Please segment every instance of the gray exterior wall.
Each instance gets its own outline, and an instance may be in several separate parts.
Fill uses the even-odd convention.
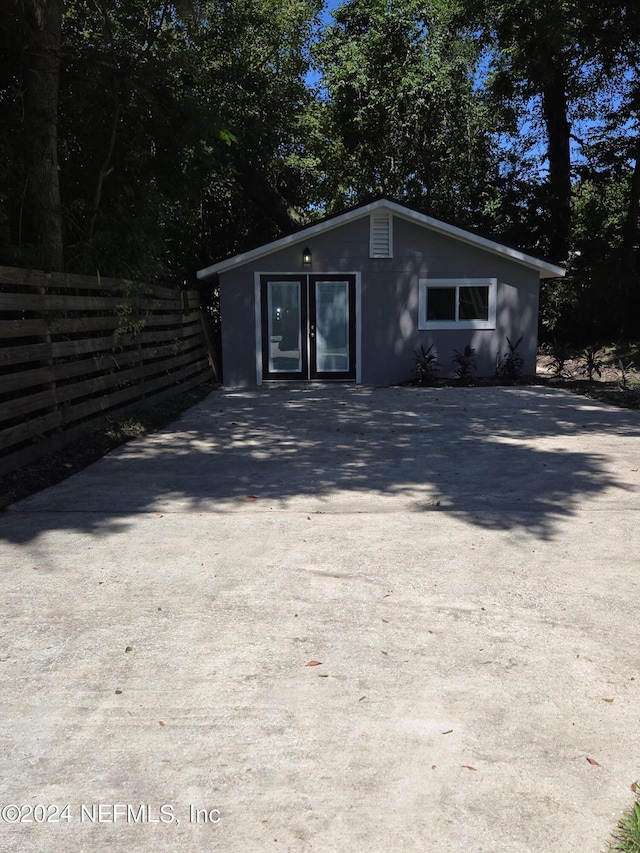
[[[455,350],[462,351],[468,343],[477,350],[477,376],[493,376],[497,359],[507,351],[506,336],[514,341],[523,336],[518,352],[524,359],[524,373],[535,374],[539,286],[539,272],[506,257],[494,254],[398,217],[393,218],[393,259],[369,259],[369,214],[358,219],[293,245],[220,275],[221,321],[224,383],[230,387],[256,385],[256,354],[255,273],[354,273],[361,272],[361,374],[363,384],[393,385],[411,378],[414,350],[422,344],[427,348],[433,343],[441,365],[441,375],[453,375],[452,358]],[[492,330],[418,330],[419,280],[425,278],[498,278],[496,328]],[[307,244],[312,251],[312,268],[302,266],[302,250]]]

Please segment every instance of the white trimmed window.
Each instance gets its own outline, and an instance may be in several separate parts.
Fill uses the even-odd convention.
[[[494,329],[496,325],[496,303],[497,279],[420,279],[419,284],[419,329]]]

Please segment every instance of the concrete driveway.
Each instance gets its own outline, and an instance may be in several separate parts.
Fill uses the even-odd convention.
[[[323,851],[507,852],[512,851],[602,851],[620,813],[634,802],[630,786],[640,775],[640,415],[541,388],[442,389],[292,388],[214,393],[168,429],[127,445],[80,474],[13,507],[0,518],[1,593],[0,846],[3,851]]]

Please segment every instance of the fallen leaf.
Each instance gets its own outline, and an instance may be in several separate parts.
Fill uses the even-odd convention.
[[[382,655],[387,656],[388,656],[388,652],[383,650],[381,650]]]
[[[638,793],[640,790],[640,786],[638,782],[636,781],[631,784],[631,789],[634,793]]]
[[[127,646],[125,649],[125,653],[131,652],[133,650],[132,646]]]
[[[318,677],[324,678],[328,678],[328,674],[319,674]]]
[[[322,662],[314,660],[310,661],[304,666],[310,667],[314,667],[320,665],[321,665]]]
[[[119,688],[118,687],[115,691],[115,694],[118,695],[122,694],[122,690]]]
[[[612,698],[604,698],[603,696],[603,701],[609,703],[613,703],[614,699]]]
[[[382,618],[382,622],[386,624],[390,623],[389,622],[389,620]]]
[[[164,727],[165,723],[161,720],[159,720],[159,725],[162,727]]]
[[[441,733],[443,735],[447,735],[453,732],[453,730],[451,729],[449,730],[447,730]]]
[[[362,695],[358,701],[360,702],[364,700],[366,700],[367,697],[363,695],[363,697]]]
[[[470,765],[462,765],[462,767],[471,771],[476,771],[477,773],[477,768],[474,767]]]
[[[596,760],[590,757],[587,757],[586,759],[590,765],[597,766],[601,766]]]

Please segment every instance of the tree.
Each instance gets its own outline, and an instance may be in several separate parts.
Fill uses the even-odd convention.
[[[62,0],[9,0],[9,4],[3,8],[0,20],[6,42],[17,41],[20,49],[8,43],[6,56],[19,62],[13,69],[4,68],[4,91],[0,96],[2,113],[7,114],[8,126],[17,136],[18,144],[13,146],[6,136],[2,147],[11,151],[16,174],[8,179],[14,197],[19,199],[18,205],[5,196],[5,217],[13,205],[17,221],[18,242],[30,245],[35,252],[34,259],[47,269],[58,270],[63,269],[64,257],[58,166],[58,107],[61,47]],[[15,109],[11,101],[19,102],[20,110]]]
[[[327,183],[342,204],[362,200],[380,193],[390,194],[440,215],[451,216],[464,223],[476,220],[496,169],[486,107],[473,85],[480,51],[472,39],[454,29],[447,2],[421,3],[411,0],[349,0],[334,10],[335,21],[322,35],[316,53],[325,92],[324,105],[327,134],[337,151],[329,161],[335,171]]]
[[[125,0],[66,0],[60,25],[61,0],[12,0],[0,10],[0,42],[12,64],[0,68],[0,149],[12,167],[0,170],[0,251],[2,261],[61,268],[63,244],[67,269],[142,277],[180,275],[185,268],[234,252],[250,241],[269,238],[300,222],[306,206],[301,169],[300,118],[311,97],[305,85],[311,31],[321,0]],[[52,194],[59,181],[60,199]]]

